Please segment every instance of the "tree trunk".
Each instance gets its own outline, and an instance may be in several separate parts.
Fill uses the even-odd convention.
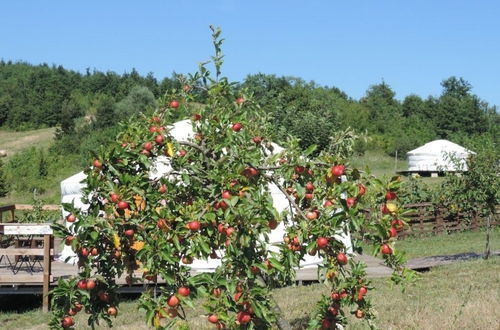
[[[275,303],[275,309],[277,316],[278,314],[277,325],[280,330],[292,330],[292,329],[289,323],[283,316],[283,314],[280,308],[276,302]]]
[[[488,259],[491,253],[490,237],[491,231],[491,219],[494,211],[494,208],[492,212],[492,210],[490,210],[487,218],[486,229],[486,244],[485,248],[484,259]]]

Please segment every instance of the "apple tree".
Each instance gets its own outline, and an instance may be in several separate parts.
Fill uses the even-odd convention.
[[[393,280],[403,281],[408,273],[402,266],[403,260],[393,244],[397,233],[404,225],[404,212],[397,203],[398,177],[385,184],[348,166],[345,144],[332,141],[330,148],[314,156],[314,146],[303,152],[297,140],[290,139],[285,150],[278,152],[269,139],[268,119],[248,94],[220,76],[222,61],[220,30],[212,28],[215,55],[212,59],[215,69],[214,78],[203,63],[199,71],[184,81],[182,89],[169,92],[159,100],[159,107],[122,124],[115,143],[100,150],[88,168],[84,198],[89,207],[84,213],[65,205],[70,214],[66,220],[72,226],[54,225],[55,232],[78,254],[79,275],[70,279],[61,279],[52,293],[53,318],[50,323],[51,328],[69,328],[74,326],[73,316],[82,309],[89,314],[88,322],[92,327],[103,320],[112,326],[112,319],[119,313],[118,278],[124,278],[128,284],[147,283],[147,288],[139,300],[140,308],[146,311],[146,323],[155,328],[177,328],[185,326],[186,308],[202,301],[207,311],[207,321],[219,329],[230,328],[266,329],[280,323],[279,311],[269,292],[272,287],[293,281],[295,270],[306,254],[322,256],[321,268],[325,281],[331,288],[331,294],[320,299],[310,324],[311,328],[332,328],[347,322],[347,312],[369,320],[374,317],[367,293],[371,289],[363,263],[355,261],[343,237],[353,234],[354,251],[360,251],[359,241],[370,240],[387,263],[395,269]],[[194,136],[186,141],[175,140],[168,128],[180,112],[190,113]],[[194,260],[216,259],[220,264],[213,273],[195,274],[190,266]],[[275,185],[287,198],[290,208],[280,213],[274,208],[269,184]],[[283,221],[286,228],[282,243],[271,248],[268,235]],[[379,207],[368,216],[362,211],[363,197],[368,190]],[[154,176],[160,161],[167,161],[169,168],[167,175]],[[193,102],[195,93],[200,91],[208,96],[204,105]]]

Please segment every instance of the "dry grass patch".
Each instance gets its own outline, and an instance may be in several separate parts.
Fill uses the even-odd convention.
[[[55,128],[46,128],[34,130],[17,132],[15,131],[0,130],[0,149],[7,151],[7,158],[15,153],[27,148],[32,147],[40,147],[45,148],[49,146],[52,142],[54,137]]]

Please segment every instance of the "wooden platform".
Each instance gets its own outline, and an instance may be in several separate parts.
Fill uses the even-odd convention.
[[[14,274],[4,258],[0,264],[0,293],[7,293],[31,294],[41,292],[41,285],[42,267],[38,264],[35,266],[33,274],[30,274],[26,267],[22,269],[16,274]],[[383,265],[382,260],[366,255],[361,255],[355,258],[364,261],[367,265],[367,269],[368,277],[386,277],[391,275],[393,270]],[[53,261],[51,264],[51,285],[55,286],[59,277],[70,277],[76,275],[78,270],[76,265],[67,264],[59,261]],[[300,281],[318,281],[317,267],[315,267],[300,269],[297,273],[296,281]],[[125,275],[117,280],[117,283],[124,286],[123,291],[134,292],[142,291],[143,283],[139,283],[130,287],[126,286]],[[134,274],[137,278],[141,278],[142,273],[138,272]]]

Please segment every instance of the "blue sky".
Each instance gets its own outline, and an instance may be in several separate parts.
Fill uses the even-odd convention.
[[[22,60],[34,63],[60,64],[65,67],[83,72],[87,68],[123,73],[135,68],[141,73],[153,72],[157,78],[169,77],[173,71],[181,73],[195,72],[198,63],[209,58],[212,53],[209,24],[220,26],[226,40],[223,49],[226,56],[223,73],[232,80],[242,80],[247,74],[260,72],[296,76],[315,81],[321,85],[336,86],[355,98],[363,96],[369,85],[385,81],[395,90],[397,98],[402,99],[411,92],[424,97],[441,94],[440,82],[451,75],[462,76],[474,86],[473,92],[491,104],[500,105],[500,1],[435,0],[431,1],[367,1],[271,1],[202,0],[154,1],[19,1],[9,0],[0,3],[0,58],[7,60]]]

